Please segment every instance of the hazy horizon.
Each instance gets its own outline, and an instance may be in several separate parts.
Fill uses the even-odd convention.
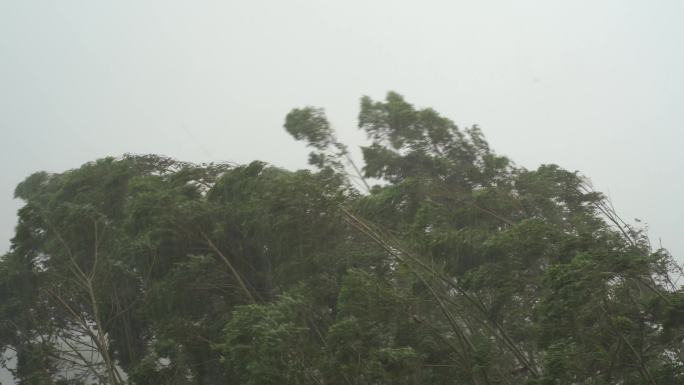
[[[7,1],[0,4],[0,106],[0,128],[5,168],[0,185],[0,250],[7,250],[20,202],[11,199],[14,186],[34,171],[61,172],[98,158],[126,153],[158,153],[193,162],[229,160],[242,163],[257,159],[292,169],[306,166],[306,150],[282,130],[283,117],[293,106],[312,105],[324,107],[343,140],[352,146],[364,142],[355,122],[360,95],[382,98],[388,90],[396,90],[417,106],[432,107],[463,127],[479,123],[494,150],[528,169],[550,162],[590,177],[597,189],[611,196],[617,209],[626,219],[639,218],[649,225],[653,244],[668,247],[681,261],[684,243],[677,233],[684,220],[684,207],[677,199],[684,191],[679,165],[684,159],[679,148],[684,120],[684,52],[679,48],[684,29],[680,22],[684,3],[632,1],[578,2],[537,1],[499,2],[305,1],[279,2],[89,2]]]

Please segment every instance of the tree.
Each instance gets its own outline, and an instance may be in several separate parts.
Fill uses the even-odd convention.
[[[16,377],[24,384],[51,384],[66,380],[118,384],[482,384],[672,384],[684,382],[682,343],[684,336],[684,292],[669,280],[678,268],[666,250],[652,250],[642,231],[623,222],[607,200],[580,175],[549,164],[530,171],[493,152],[477,126],[463,129],[431,109],[418,109],[393,92],[380,102],[362,97],[359,125],[370,141],[363,149],[363,167],[355,163],[347,146],[339,142],[322,108],[296,108],[285,118],[285,129],[312,149],[309,159],[315,170],[288,171],[256,161],[246,165],[192,164],[152,155],[102,159],[60,174],[35,173],[18,186],[15,195],[24,201],[11,251],[0,261],[0,345],[17,353]]]

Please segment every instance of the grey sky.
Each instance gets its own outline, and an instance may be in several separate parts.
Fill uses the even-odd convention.
[[[531,169],[542,163],[554,163],[589,176],[597,188],[610,194],[619,212],[629,219],[637,217],[648,223],[654,244],[661,242],[680,258],[684,255],[684,241],[679,231],[684,223],[684,187],[681,146],[684,139],[684,1],[519,1],[403,1],[393,0],[227,1],[67,1],[0,0],[0,134],[2,170],[0,177],[0,252],[8,248],[19,202],[12,200],[13,189],[24,177],[37,170],[62,171],[100,157],[127,153],[158,153],[193,162],[227,160],[245,162],[259,158],[290,169],[305,166],[306,150],[287,136],[282,127],[284,115],[294,106],[313,105],[325,107],[341,138],[353,145],[364,141],[355,123],[360,95],[382,98],[387,90],[396,90],[418,106],[432,106],[461,125],[479,124],[496,151]]]

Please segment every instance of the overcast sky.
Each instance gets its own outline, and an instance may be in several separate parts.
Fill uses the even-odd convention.
[[[193,162],[229,160],[239,162],[261,159],[286,168],[305,167],[307,151],[282,130],[283,117],[292,107],[310,105],[325,107],[341,138],[355,146],[365,139],[355,126],[360,95],[382,98],[388,90],[396,90],[417,106],[433,107],[462,126],[479,124],[495,150],[528,169],[552,162],[590,177],[598,189],[609,193],[618,211],[628,220],[637,217],[649,224],[653,243],[667,247],[681,259],[684,254],[684,181],[682,144],[684,137],[684,1],[521,1],[276,0],[270,1],[144,1],[0,0],[0,162],[0,253],[8,248],[20,202],[11,199],[15,185],[37,170],[60,172],[97,158],[126,153],[158,153]]]

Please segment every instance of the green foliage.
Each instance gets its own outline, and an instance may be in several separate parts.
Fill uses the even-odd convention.
[[[233,312],[233,316],[226,326],[225,341],[221,347],[224,354],[223,360],[229,369],[230,376],[236,383],[265,385],[274,384],[313,384],[319,374],[312,369],[316,367],[310,363],[320,357],[315,344],[310,344],[308,329],[306,322],[306,304],[301,299],[284,294],[276,302],[266,305],[249,305],[241,307]]]
[[[322,109],[310,107],[300,109],[293,109],[286,117],[284,126],[288,132],[297,140],[306,140],[312,146],[320,150],[324,149],[328,146],[332,144],[332,131],[328,121]]]
[[[256,161],[246,165],[192,164],[152,155],[102,159],[59,174],[34,173],[18,186],[14,195],[24,201],[10,251],[0,261],[0,345],[17,353],[16,378],[23,384],[93,383],[113,384],[375,384],[546,384],[684,384],[684,291],[670,280],[679,270],[667,250],[652,250],[644,233],[620,219],[602,194],[593,191],[581,175],[550,164],[528,171],[492,151],[477,126],[462,129],[433,110],[416,108],[394,92],[381,101],[362,97],[358,124],[371,142],[362,148],[364,167],[357,168],[346,146],[338,141],[322,109],[311,107],[293,110],[285,119],[285,130],[311,147],[310,161],[318,170],[288,171]],[[359,181],[368,189],[363,193],[354,188]],[[364,177],[379,182],[371,189]]]

